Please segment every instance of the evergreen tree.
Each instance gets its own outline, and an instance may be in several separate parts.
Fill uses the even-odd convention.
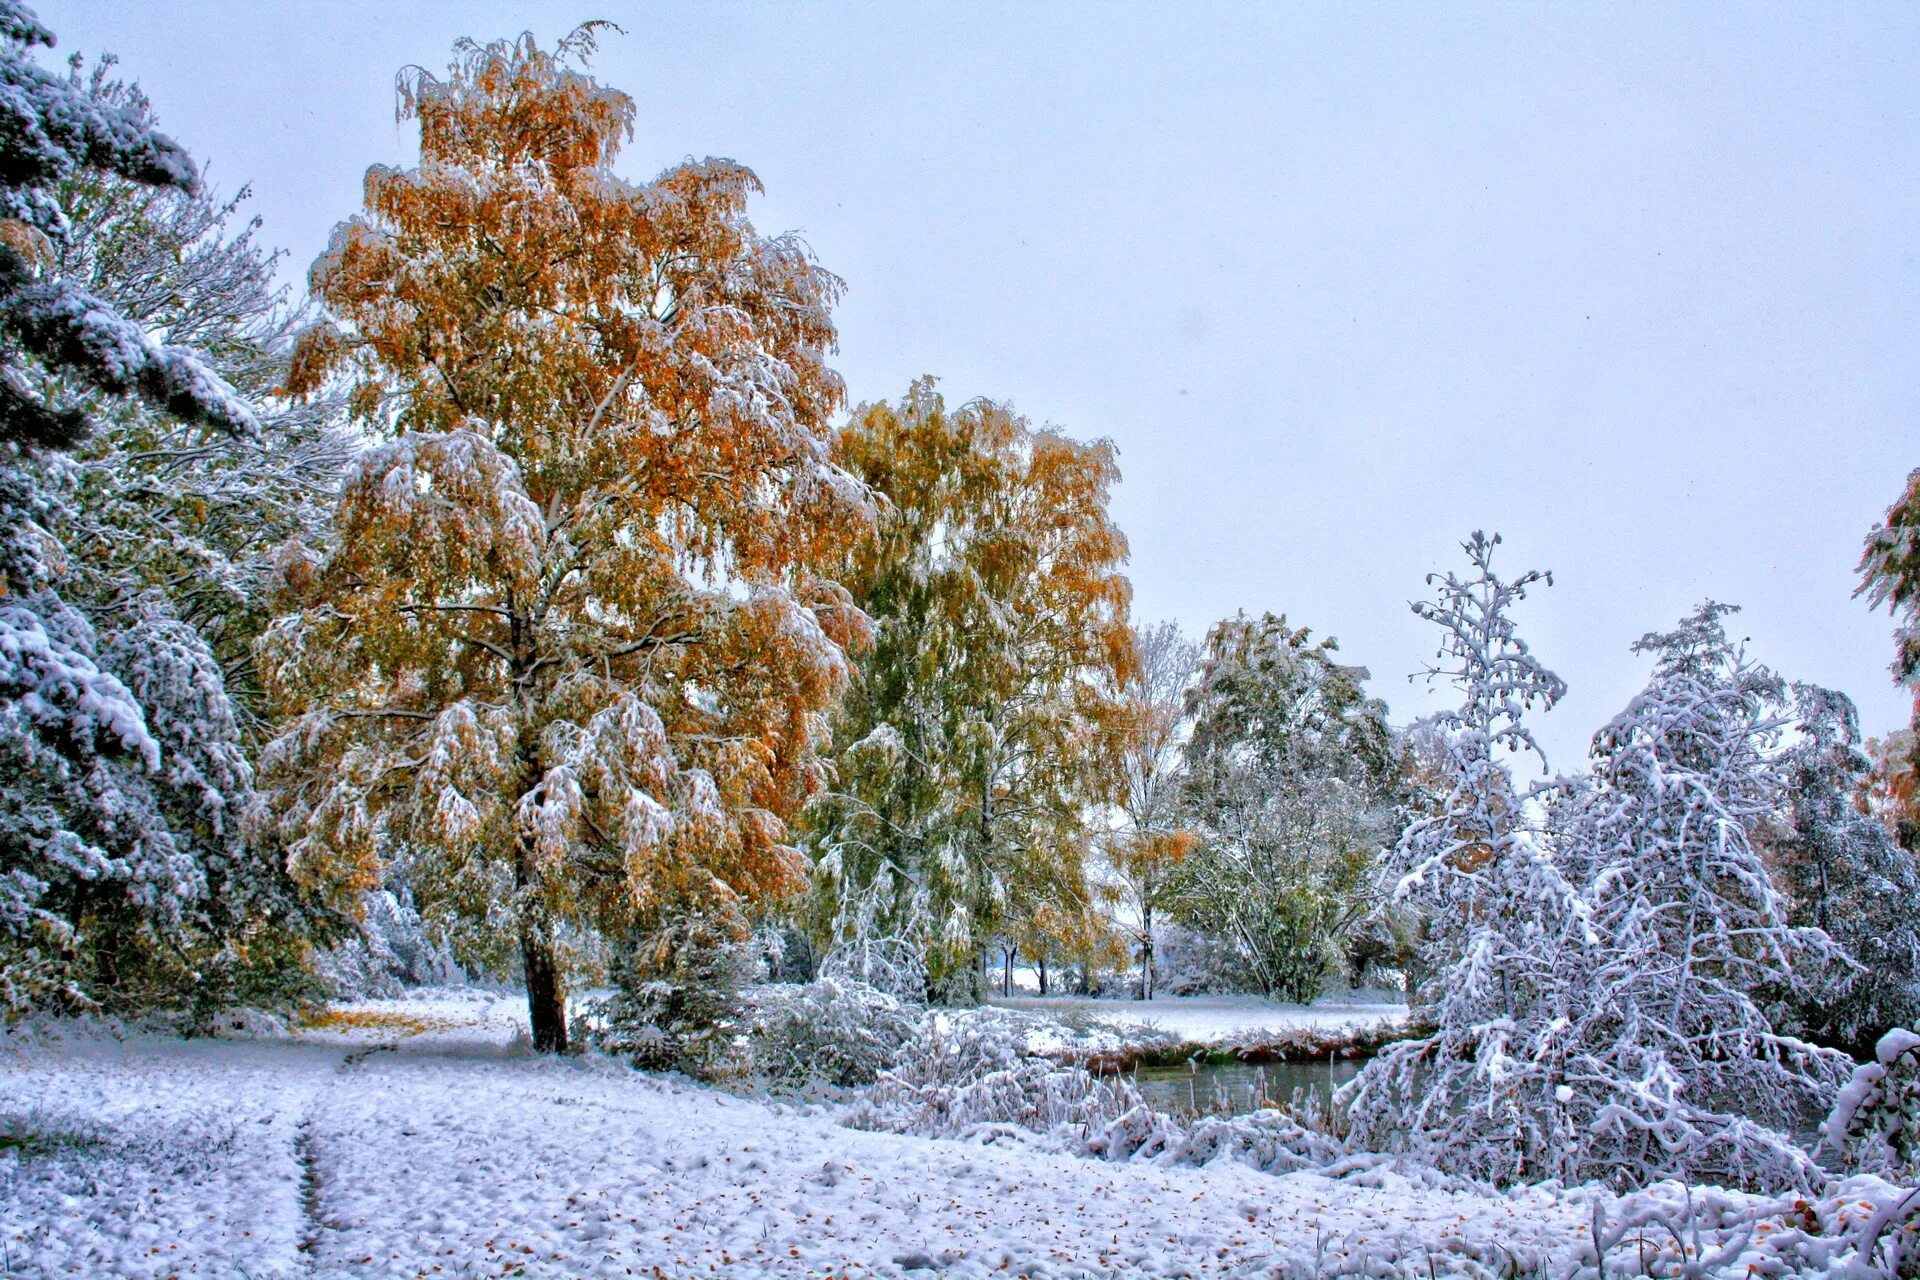
[[[239,435],[258,431],[254,412],[204,360],[180,344],[160,341],[95,291],[70,261],[80,234],[62,202],[79,184],[116,182],[193,194],[200,182],[188,154],[154,128],[150,112],[37,66],[30,51],[53,38],[24,5],[0,0],[0,116],[0,449],[0,734],[0,1004],[13,1011],[40,1000],[141,1002],[150,993],[123,988],[125,956],[162,953],[182,942],[192,910],[239,849],[251,786],[220,670],[199,634],[164,617],[145,617],[103,639],[87,616],[56,589],[72,565],[58,537],[62,495],[48,486],[50,455],[84,443],[108,396],[133,398],[179,421]]]
[[[1051,931],[1078,929],[1092,909],[1084,862],[1092,840],[1092,814],[1115,799],[1127,714],[1117,689],[1134,665],[1123,538],[1106,513],[1115,472],[1112,447],[1035,429],[1003,406],[980,400],[951,412],[928,379],[917,382],[897,408],[884,403],[861,408],[840,440],[843,464],[886,501],[879,527],[850,551],[841,578],[876,625],[876,637],[834,719],[836,783],[812,810],[812,835],[818,870],[814,917],[824,941],[868,953],[874,936],[903,941],[924,957],[932,996],[966,1002],[978,1000],[986,945],[1052,919]]]
[[[1406,827],[1386,865],[1395,880],[1393,895],[1427,922],[1422,961],[1433,976],[1419,987],[1415,1021],[1433,1026],[1430,1035],[1389,1045],[1337,1098],[1352,1120],[1354,1142],[1371,1149],[1410,1152],[1437,1165],[1495,1181],[1545,1178],[1571,1168],[1576,1142],[1573,1114],[1566,1109],[1563,1031],[1579,992],[1577,973],[1583,948],[1597,941],[1584,926],[1582,905],[1543,847],[1531,802],[1541,792],[1517,788],[1506,760],[1541,753],[1524,717],[1532,708],[1551,708],[1565,693],[1565,684],[1536,658],[1518,634],[1511,610],[1551,576],[1535,570],[1503,580],[1491,564],[1500,538],[1476,532],[1465,544],[1471,573],[1429,576],[1436,598],[1411,606],[1444,632],[1437,664],[1426,675],[1446,679],[1461,691],[1462,703],[1428,722],[1444,744],[1442,801]]]
[[[400,112],[420,122],[420,166],[369,170],[366,211],[340,225],[310,280],[330,319],[301,335],[290,384],[297,393],[343,380],[354,414],[379,441],[349,473],[326,556],[286,566],[293,607],[265,638],[263,670],[287,726],[263,757],[280,831],[301,875],[354,890],[375,884],[399,860],[421,910],[449,928],[461,963],[524,977],[536,1047],[563,1050],[569,966],[694,914],[744,935],[751,904],[802,888],[806,866],[787,825],[820,780],[825,711],[846,676],[842,647],[863,633],[862,614],[818,568],[871,514],[861,487],[832,463],[830,419],[843,389],[827,365],[837,284],[796,240],[759,236],[744,214],[755,176],[726,160],[683,164],[642,185],[621,180],[610,167],[635,118],[633,100],[575,69],[594,47],[589,25],[546,52],[531,39],[459,46],[447,80],[416,69],[401,77]]]
[[[1807,966],[1840,959],[1819,930],[1795,928],[1756,847],[1781,800],[1781,770],[1768,753],[1788,723],[1780,677],[1748,660],[1723,629],[1732,607],[1708,602],[1669,632],[1648,634],[1633,649],[1655,659],[1646,690],[1594,738],[1594,785],[1583,801],[1561,861],[1577,877],[1602,949],[1587,978],[1598,1007],[1575,1020],[1586,1041],[1577,1078],[1603,1081],[1602,1089],[1577,1089],[1594,1109],[1581,1126],[1586,1167],[1618,1182],[1669,1176],[1766,1187],[1809,1177],[1804,1156],[1787,1136],[1808,1109],[1826,1105],[1850,1063],[1778,1031],[1761,1003],[1768,989],[1796,986]]]

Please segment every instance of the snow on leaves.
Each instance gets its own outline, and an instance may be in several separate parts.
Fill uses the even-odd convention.
[[[785,825],[821,781],[822,714],[847,675],[841,649],[864,634],[864,616],[818,570],[826,553],[870,519],[866,496],[830,463],[830,417],[843,392],[825,362],[837,285],[796,242],[760,238],[743,215],[754,176],[723,161],[679,167],[651,184],[625,184],[606,169],[632,126],[633,102],[568,65],[592,48],[587,27],[549,54],[530,42],[460,45],[446,81],[419,71],[402,84],[401,109],[421,121],[421,166],[369,171],[366,210],[342,226],[311,278],[330,315],[301,339],[288,385],[300,392],[337,384],[380,443],[346,481],[331,555],[302,570],[296,608],[269,635],[264,665],[289,725],[269,753],[281,830],[310,876],[360,885],[405,858],[422,911],[456,927],[468,963],[558,972],[564,939],[625,938],[667,910],[716,908],[737,925],[742,904],[797,888],[805,868]],[[541,1047],[560,1046],[556,982],[534,998]]]

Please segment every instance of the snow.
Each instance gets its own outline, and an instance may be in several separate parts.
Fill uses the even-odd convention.
[[[1407,1007],[1388,998],[1370,1003],[1363,992],[1346,998],[1328,998],[1306,1005],[1272,1003],[1253,996],[1162,997],[1146,1001],[1059,997],[1011,997],[993,1001],[1005,1007],[1078,1020],[1082,1017],[1117,1028],[1148,1026],[1187,1041],[1205,1043],[1251,1043],[1273,1034],[1305,1030],[1320,1032],[1363,1030],[1406,1021]]]
[[[13,1276],[474,1276],[899,1275],[934,1267],[951,1276],[1254,1276],[1314,1274],[1341,1257],[1434,1255],[1439,1275],[1501,1250],[1550,1263],[1571,1259],[1589,1216],[1584,1204],[1533,1190],[1504,1196],[1424,1188],[1383,1169],[1348,1181],[1219,1165],[1200,1170],[1102,1162],[1015,1145],[980,1145],[846,1130],[834,1110],[738,1098],[673,1077],[638,1074],[605,1058],[539,1059],[529,1053],[520,999],[473,992],[345,1007],[331,1025],[279,1038],[259,1019],[235,1030],[248,1039],[180,1041],[152,1034],[15,1034],[0,1055],[0,1231]]]

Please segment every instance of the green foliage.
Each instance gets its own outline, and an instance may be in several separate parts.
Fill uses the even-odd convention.
[[[1083,860],[1091,841],[1089,808],[1113,797],[1127,720],[1116,688],[1133,664],[1123,539],[1106,514],[1108,491],[1117,477],[1111,447],[1034,429],[1003,406],[977,400],[951,412],[928,379],[916,383],[902,403],[864,406],[840,440],[840,463],[885,500],[878,527],[835,573],[874,623],[875,637],[833,719],[835,781],[808,813],[817,873],[810,918],[824,944],[866,948],[874,937],[907,941],[924,960],[931,992],[947,1000],[977,1000],[980,955],[995,934],[1040,933],[1073,947],[1092,935]]]
[[[1174,915],[1191,927],[1233,941],[1263,992],[1301,1003],[1319,996],[1348,931],[1365,913],[1368,875],[1375,853],[1390,835],[1401,762],[1382,701],[1364,694],[1365,669],[1336,662],[1337,641],[1321,640],[1269,613],[1256,620],[1241,613],[1213,627],[1197,684],[1187,697],[1194,728],[1186,751],[1186,803],[1200,843],[1185,859],[1176,882]]]

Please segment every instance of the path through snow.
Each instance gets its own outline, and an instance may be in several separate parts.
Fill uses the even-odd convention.
[[[1502,1199],[1293,1175],[1275,1179],[1234,1165],[1201,1169],[1109,1164],[1011,1146],[989,1146],[847,1131],[828,1113],[739,1099],[668,1076],[645,1076],[603,1059],[538,1060],[527,1053],[518,1003],[479,998],[373,1006],[367,1027],[283,1039],[181,1042],[156,1037],[39,1039],[0,1051],[0,1117],[19,1141],[0,1149],[0,1229],[12,1274],[150,1277],[629,1276],[1283,1276],[1313,1273],[1315,1256],[1432,1248],[1444,1276],[1453,1245],[1565,1255],[1585,1226],[1583,1209],[1535,1194]],[[427,1029],[399,1036],[378,1018],[425,1018]]]

